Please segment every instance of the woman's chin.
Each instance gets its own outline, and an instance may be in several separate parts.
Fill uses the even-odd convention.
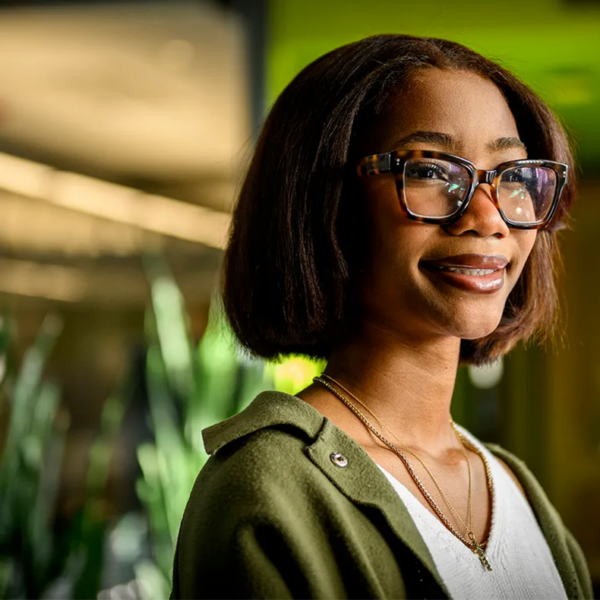
[[[486,337],[493,333],[497,328],[501,320],[501,314],[488,314],[485,318],[475,319],[472,316],[464,319],[458,319],[454,318],[452,323],[449,328],[452,330],[453,335],[459,338],[467,340],[474,340]]]
[[[478,327],[474,327],[470,324],[471,326],[464,329],[458,337],[462,339],[469,340],[474,340],[483,338],[488,336],[494,332],[498,326],[499,321],[492,324],[484,325]]]

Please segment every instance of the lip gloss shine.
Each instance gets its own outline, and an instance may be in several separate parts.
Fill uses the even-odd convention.
[[[476,293],[491,294],[503,288],[506,269],[509,262],[506,257],[498,255],[462,254],[463,255],[449,256],[436,260],[422,261],[421,266],[425,271],[436,279],[460,289]]]

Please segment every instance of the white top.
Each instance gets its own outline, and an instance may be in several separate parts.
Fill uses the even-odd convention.
[[[413,519],[431,554],[436,567],[451,597],[462,600],[502,599],[537,600],[542,598],[547,600],[567,599],[565,590],[555,565],[549,548],[530,506],[515,483],[493,454],[466,430],[459,426],[461,433],[482,451],[489,464],[494,487],[494,498],[491,530],[486,555],[493,570],[487,572],[476,554],[450,532],[443,523],[419,502],[412,492],[384,469],[378,465],[399,495]]]

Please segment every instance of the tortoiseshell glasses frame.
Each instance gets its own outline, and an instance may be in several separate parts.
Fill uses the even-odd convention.
[[[444,152],[420,150],[397,150],[386,153],[367,156],[360,160],[357,167],[358,175],[363,176],[377,175],[391,172],[394,176],[399,201],[408,218],[419,222],[435,224],[449,224],[459,219],[465,213],[478,186],[483,183],[491,185],[491,200],[508,226],[517,229],[542,229],[550,223],[559,204],[561,194],[568,177],[568,166],[562,163],[546,160],[533,160],[529,159],[512,161],[502,163],[492,170],[482,170],[466,159]],[[407,204],[405,190],[405,164],[412,159],[432,159],[443,160],[463,168],[468,173],[467,186],[456,210],[449,215],[443,216],[426,216],[414,213]],[[542,220],[522,222],[512,220],[506,216],[501,206],[498,191],[503,175],[507,172],[520,167],[532,168],[539,167],[553,171],[556,177],[553,197]]]

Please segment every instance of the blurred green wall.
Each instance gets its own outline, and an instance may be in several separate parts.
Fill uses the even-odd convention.
[[[476,2],[471,0],[408,2],[400,0],[380,0],[373,2],[354,0],[271,0],[269,8],[269,42],[267,68],[267,97],[271,102],[300,69],[322,54],[342,44],[379,33],[403,33],[446,38],[460,42],[501,63],[517,74],[546,100],[567,124],[576,143],[579,161],[587,173],[600,173],[600,4],[575,0],[559,2],[555,0],[507,0],[501,3]]]

